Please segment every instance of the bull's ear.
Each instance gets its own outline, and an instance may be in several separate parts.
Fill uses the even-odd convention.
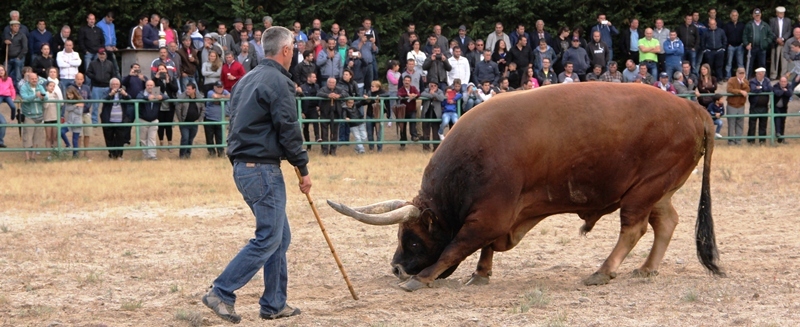
[[[427,223],[428,228],[428,232],[432,232],[434,227],[434,219],[432,215],[428,214],[427,216],[426,214],[424,219],[425,219]]]

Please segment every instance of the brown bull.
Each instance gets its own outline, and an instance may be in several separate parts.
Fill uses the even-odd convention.
[[[419,194],[410,202],[396,200],[358,208],[352,208],[329,201],[334,210],[366,223],[376,225],[399,224],[398,245],[392,264],[394,274],[403,280],[399,287],[411,291],[427,286],[436,279],[448,277],[465,258],[480,249],[481,253],[477,268],[468,284],[486,283],[491,273],[493,252],[511,250],[531,228],[550,215],[575,212],[585,222],[579,232],[588,233],[602,216],[620,209],[621,227],[618,242],[602,266],[583,282],[588,285],[606,284],[615,277],[620,264],[645,233],[649,222],[654,232],[654,242],[646,261],[633,273],[636,277],[656,274],[679,219],[671,201],[672,196],[685,182],[705,154],[700,202],[696,227],[696,242],[699,259],[707,269],[717,275],[725,275],[716,264],[718,257],[712,220],[709,178],[714,131],[709,114],[699,105],[650,86],[638,84],[576,83],[500,95],[478,106],[462,117],[433,156],[425,169]]]

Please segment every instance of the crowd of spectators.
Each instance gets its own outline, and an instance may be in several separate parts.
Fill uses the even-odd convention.
[[[753,114],[767,111],[768,93],[773,91],[775,112],[785,112],[794,89],[800,82],[800,25],[787,18],[785,8],[777,7],[767,23],[758,8],[749,12],[753,19],[743,22],[737,10],[730,11],[729,18],[717,17],[716,9],[709,9],[702,20],[699,12],[687,13],[682,22],[643,22],[631,17],[627,26],[617,26],[602,13],[597,15],[597,24],[588,28],[562,26],[549,33],[543,20],[536,21],[532,30],[518,23],[509,32],[501,21],[485,38],[471,38],[464,24],[452,38],[442,35],[442,26],[436,25],[429,31],[420,31],[410,22],[396,45],[397,57],[388,63],[386,71],[379,71],[378,56],[387,46],[368,17],[348,32],[336,22],[326,27],[315,18],[307,29],[298,21],[290,25],[295,37],[295,51],[290,70],[298,96],[316,96],[330,100],[301,100],[300,111],[305,119],[346,119],[346,123],[305,123],[303,132],[307,141],[348,141],[352,132],[356,141],[380,140],[382,124],[352,122],[348,120],[385,117],[442,119],[442,123],[397,123],[400,140],[441,140],[462,113],[500,93],[546,87],[553,84],[584,82],[645,83],[675,94],[693,98],[708,109],[720,129],[724,114],[743,113],[747,101]],[[86,26],[63,26],[51,32],[47,21],[37,18],[34,30],[20,23],[20,12],[13,11],[2,35],[2,51],[7,54],[7,65],[0,68],[0,100],[11,108],[10,120],[24,124],[53,123],[60,119],[67,123],[131,123],[138,115],[140,122],[222,122],[232,109],[223,110],[221,101],[229,98],[232,87],[264,58],[261,34],[274,23],[270,16],[263,17],[258,28],[250,18],[212,24],[203,20],[188,20],[178,29],[157,14],[139,16],[138,24],[129,29],[130,39],[118,40],[113,11],[98,19],[93,13],[86,16]],[[23,147],[56,147],[59,133],[66,147],[88,146],[93,127],[38,128],[22,127]],[[171,150],[173,125],[140,127],[142,144]],[[159,57],[153,61],[120,68],[115,55],[118,46],[133,49],[158,49]],[[102,127],[107,147],[121,147],[131,142],[131,128]],[[203,125],[207,144],[223,145],[221,125]],[[750,118],[747,135],[765,135],[766,121],[762,118]],[[181,125],[180,145],[192,145],[197,126]],[[743,118],[728,118],[728,136],[742,136]],[[58,106],[47,101],[60,100],[104,99],[109,102]],[[721,83],[734,95],[727,99],[699,94],[715,93]],[[336,155],[336,145],[321,145],[323,155]],[[786,118],[776,118],[776,132],[782,136]],[[208,156],[223,156],[223,147],[208,148]],[[203,102],[162,102],[167,99],[207,99]],[[129,99],[143,99],[137,116]],[[157,150],[144,150],[144,158],[157,159]],[[108,152],[111,159],[123,159],[121,149]],[[179,158],[190,158],[191,149],[180,149]],[[0,128],[0,148],[4,146],[5,128]],[[35,152],[28,151],[25,158],[35,160]],[[368,150],[356,145],[357,154]],[[621,52],[613,52],[615,42]],[[0,123],[9,122],[1,114]]]

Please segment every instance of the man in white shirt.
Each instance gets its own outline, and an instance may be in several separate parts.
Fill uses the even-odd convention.
[[[782,56],[782,51],[786,40],[792,36],[792,20],[788,18],[785,18],[785,8],[781,6],[776,8],[776,17],[770,18],[769,25],[776,39],[772,46],[770,70],[770,79],[777,80],[780,76],[784,76],[792,66],[788,60]]]
[[[452,68],[447,74],[448,81],[448,85],[452,86],[455,79],[459,79],[462,81],[470,81],[470,67],[469,62],[466,57],[461,56],[461,50],[458,46],[453,49],[453,56],[450,58],[448,60]],[[461,92],[463,93],[466,89],[466,83],[462,83]]]
[[[73,50],[74,45],[72,40],[66,40],[64,44],[64,50],[58,53],[57,58],[57,64],[59,68],[59,78],[60,86],[63,93],[66,89],[66,87],[74,82],[75,76],[78,72],[78,68],[80,67],[82,62],[80,54]]]

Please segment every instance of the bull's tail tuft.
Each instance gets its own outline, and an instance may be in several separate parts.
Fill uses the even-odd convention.
[[[702,182],[701,194],[696,225],[696,244],[698,257],[703,266],[715,275],[724,277],[725,273],[720,268],[717,264],[719,257],[715,236],[712,214],[710,190],[710,176],[711,160],[714,144],[714,130],[709,118],[709,121],[704,123],[704,160]]]

